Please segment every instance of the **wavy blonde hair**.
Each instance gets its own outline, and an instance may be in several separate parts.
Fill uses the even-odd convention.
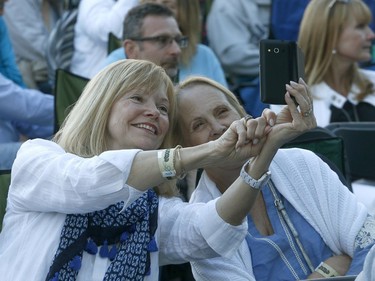
[[[128,59],[115,62],[108,66],[91,79],[84,89],[80,97],[64,121],[60,129],[56,134],[53,140],[65,149],[64,150],[82,157],[93,157],[109,149],[108,130],[108,121],[113,104],[127,93],[136,89],[142,89],[149,91],[162,87],[166,90],[170,105],[168,114],[170,125],[167,134],[161,147],[170,147],[173,141],[171,128],[175,127],[174,123],[176,114],[176,101],[174,93],[173,84],[163,68],[145,60],[137,60]],[[168,182],[167,187],[162,188],[163,191],[157,190],[161,195],[175,195],[175,183]]]
[[[354,17],[359,24],[369,25],[372,19],[371,12],[363,1],[359,0],[351,0],[347,2],[337,1],[332,5],[333,2],[326,0],[311,0],[306,9],[301,23],[298,40],[298,44],[301,48],[305,56],[305,74],[308,85],[318,84],[324,80],[332,64],[333,57],[331,52],[336,48],[340,36],[344,28],[348,21],[349,17]],[[350,75],[352,82],[358,85],[360,92],[357,98],[361,100],[366,96],[374,91],[373,84],[358,71],[358,64],[353,64]]]

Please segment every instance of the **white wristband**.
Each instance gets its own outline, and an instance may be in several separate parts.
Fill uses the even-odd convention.
[[[340,276],[340,275],[337,271],[327,264],[323,262],[321,262],[315,270],[315,272],[316,272],[322,275],[322,276],[327,278],[332,277]]]
[[[158,162],[160,171],[162,175],[162,177],[166,178],[169,180],[176,176],[176,172],[174,164],[175,161],[174,156],[175,158],[175,149],[166,149],[164,150],[158,151],[157,155],[158,157]]]

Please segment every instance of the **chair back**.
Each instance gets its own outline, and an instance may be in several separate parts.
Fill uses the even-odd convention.
[[[112,33],[109,33],[108,38],[107,53],[108,55],[113,51],[121,47],[122,47],[122,40]]]
[[[363,178],[364,179],[375,180],[375,122],[338,122],[329,124],[326,128],[332,131],[337,136],[343,139],[345,151],[348,158],[351,181]]]
[[[1,233],[3,218],[5,214],[7,199],[8,192],[10,183],[10,179],[11,171],[9,170],[0,170],[0,231]]]
[[[62,69],[58,69],[56,72],[55,97],[55,132],[57,132],[72,107],[80,96],[89,79],[76,75],[66,70]]]
[[[317,127],[303,134],[289,142],[285,144],[282,148],[300,148],[310,150],[316,154],[324,161],[329,165],[331,169],[337,173],[339,177],[343,184],[347,186],[350,191],[352,191],[350,178],[349,175],[349,167],[347,158],[345,153],[343,140],[335,135],[329,130],[321,127]]]

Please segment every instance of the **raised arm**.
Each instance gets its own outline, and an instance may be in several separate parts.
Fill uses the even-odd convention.
[[[267,124],[274,125],[271,130],[265,126],[264,138],[260,138],[258,144],[259,153],[254,153],[255,156],[249,161],[248,166],[246,162],[244,168],[245,172],[252,178],[257,180],[261,178],[268,170],[272,160],[277,151],[283,144],[304,132],[316,126],[316,121],[312,109],[312,104],[311,95],[306,84],[302,79],[297,83],[292,83],[286,86],[287,92],[285,98],[287,105],[277,116],[276,121],[273,120],[274,113],[267,109],[263,112],[263,118]],[[235,225],[241,223],[250,210],[259,190],[253,188],[246,183],[242,177],[239,177],[222,196],[217,202],[217,208],[220,216],[226,221]],[[244,150],[255,145],[251,142],[240,148]],[[291,96],[294,96],[299,106],[297,107]]]

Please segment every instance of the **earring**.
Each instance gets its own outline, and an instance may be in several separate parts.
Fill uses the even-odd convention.
[[[333,56],[334,55],[337,53],[336,49],[333,49],[332,52]]]

